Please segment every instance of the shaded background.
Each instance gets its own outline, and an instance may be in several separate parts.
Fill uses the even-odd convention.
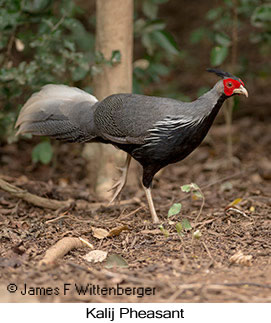
[[[236,74],[243,79],[251,96],[245,105],[258,104],[257,112],[264,117],[270,116],[270,109],[264,108],[271,98],[268,89],[270,82],[270,23],[271,10],[269,1],[253,0],[197,1],[139,0],[135,2],[134,29],[135,36],[134,47],[134,92],[171,97],[185,100],[194,99],[208,89],[217,79],[204,71],[211,66],[219,67]],[[40,0],[26,1],[11,0],[1,1],[0,24],[0,67],[1,95],[0,134],[2,143],[15,141],[13,126],[18,110],[33,91],[48,83],[62,83],[77,86],[91,92],[94,77],[99,73],[101,64],[109,64],[100,53],[95,53],[95,0],[81,1],[68,0],[60,1]],[[238,111],[243,115],[252,113],[254,109],[246,107],[246,111]],[[121,57],[115,54],[111,63],[117,64]],[[45,163],[52,158],[40,158],[37,152],[36,159]],[[235,110],[238,109],[238,98],[235,98]]]

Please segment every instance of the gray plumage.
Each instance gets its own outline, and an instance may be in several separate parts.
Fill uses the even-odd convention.
[[[75,142],[89,141],[96,136],[93,132],[94,126],[94,122],[93,113],[95,109],[94,107],[98,100],[93,96],[77,88],[65,86],[66,85],[52,85],[51,84],[43,87],[40,92],[33,94],[25,104],[21,110],[17,121],[15,127],[19,127],[17,134],[30,133],[35,135],[50,136],[60,140]]]
[[[95,125],[97,130],[97,134],[105,139],[111,138],[110,140],[125,144],[136,143],[144,143],[152,131],[164,122],[166,128],[171,126],[171,118],[175,122],[179,121],[184,127],[188,123],[193,121],[198,122],[204,117],[210,113],[218,99],[223,94],[223,84],[220,80],[212,90],[208,92],[193,102],[184,102],[172,99],[166,98],[148,96],[131,94],[118,94],[109,96],[98,104],[95,111],[94,116]]]

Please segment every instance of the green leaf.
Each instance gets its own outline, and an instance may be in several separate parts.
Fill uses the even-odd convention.
[[[162,30],[165,29],[166,25],[163,21],[159,20],[154,20],[156,21],[151,21],[150,23],[146,23],[143,29],[143,33],[150,33],[156,31]]]
[[[214,66],[218,66],[222,64],[226,58],[228,54],[228,47],[218,46],[214,46],[211,52],[211,64]]]
[[[153,42],[149,33],[145,34],[143,34],[142,39],[142,43],[145,48],[146,48],[147,52],[149,55],[153,55],[155,47],[155,46]]]
[[[225,47],[229,47],[231,44],[231,39],[224,33],[216,33],[215,36],[215,41],[220,45]]]
[[[181,223],[179,221],[176,225],[176,229],[179,236],[183,236],[184,235],[183,232],[183,227]]]
[[[160,76],[165,76],[169,74],[170,72],[170,71],[169,67],[163,64],[161,64],[151,63],[148,68],[152,75],[156,74]]]
[[[199,28],[193,31],[190,35],[190,41],[192,44],[196,44],[200,42],[206,34],[206,29],[201,27],[202,28]]]
[[[73,52],[75,51],[75,43],[69,40],[65,39],[64,42],[64,46],[68,49]]]
[[[179,213],[180,213],[182,206],[182,204],[180,203],[176,203],[174,204],[170,207],[170,208],[168,212],[168,217],[170,217]]]
[[[191,184],[189,184],[181,186],[182,193],[183,192],[189,193],[191,190]]]
[[[53,154],[53,150],[51,145],[49,141],[44,141],[35,146],[32,152],[32,158],[33,162],[40,162],[44,164],[48,164],[52,159]]]
[[[165,237],[168,237],[169,235],[168,229],[167,231],[163,226],[164,225],[159,225],[159,229],[161,230]]]
[[[172,35],[169,33],[165,31],[156,31],[152,33],[152,35],[153,39],[163,48],[169,53],[175,55],[179,55],[179,53],[180,53],[177,45]]]
[[[185,219],[182,219],[181,223],[184,230],[191,230],[192,228],[192,227],[188,219],[184,218]]]
[[[128,267],[128,263],[127,262],[124,258],[119,255],[115,254],[112,254],[107,257],[105,265],[105,268],[110,268],[121,267],[126,268]]]
[[[96,51],[95,54],[95,63],[98,64],[102,64],[106,63],[106,60],[102,52],[98,51]]]
[[[114,50],[112,53],[111,59],[110,60],[112,64],[113,65],[117,64],[121,62],[121,52],[118,50]]]
[[[192,183],[190,184],[192,189],[195,190],[199,190],[199,186],[195,183]]]
[[[142,8],[143,12],[147,17],[151,19],[155,19],[157,17],[158,9],[158,5],[155,3],[149,0],[145,0],[143,3],[143,7]]]
[[[193,195],[197,198],[198,198],[202,199],[203,197],[200,191],[196,190],[197,191],[193,191]]]
[[[206,18],[209,20],[215,20],[219,18],[219,16],[223,13],[223,9],[222,7],[218,7],[216,8],[210,9],[207,13]]]
[[[27,0],[29,1],[24,1],[23,4],[24,4],[22,10],[28,12],[35,14],[39,13],[45,9],[51,4],[52,0]]]
[[[72,80],[76,82],[81,80],[84,79],[88,72],[88,69],[83,68],[82,66],[79,66],[75,68],[74,67],[71,69],[72,73]]]
[[[251,17],[251,22],[253,26],[258,27],[266,27],[271,26],[271,4],[267,4],[267,3],[256,8],[253,13]]]

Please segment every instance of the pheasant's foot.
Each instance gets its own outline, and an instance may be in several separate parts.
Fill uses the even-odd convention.
[[[115,189],[114,195],[113,196],[109,203],[109,205],[113,203],[114,201],[118,196],[121,192],[125,185],[127,180],[128,171],[131,159],[131,157],[128,153],[127,156],[125,164],[123,168],[118,168],[121,172],[121,176],[119,180],[114,184],[110,190],[114,190]]]
[[[143,186],[144,188],[148,203],[149,208],[152,218],[153,223],[158,224],[156,223],[160,223],[160,221],[157,215],[154,205],[151,193],[151,189],[149,188],[147,188]]]

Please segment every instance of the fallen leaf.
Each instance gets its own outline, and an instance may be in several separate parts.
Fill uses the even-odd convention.
[[[182,205],[181,203],[177,203],[173,204],[170,208],[168,212],[168,217],[170,217],[177,214],[181,211]]]
[[[82,257],[89,262],[93,262],[95,263],[104,261],[106,259],[108,252],[100,250],[95,250],[91,251]]]
[[[192,227],[188,219],[184,218],[185,219],[182,219],[181,223],[184,230],[191,230],[192,228]]]
[[[144,229],[146,230],[142,230],[141,233],[144,234],[151,234],[155,235],[160,234],[162,233],[160,229],[148,230],[150,229]]]
[[[124,225],[120,226],[114,228],[109,231],[108,236],[108,237],[117,236],[123,231],[125,230],[129,230],[128,226]]]
[[[105,229],[93,227],[91,227],[92,231],[94,237],[98,239],[103,239],[109,236],[109,232]]]
[[[237,198],[229,204],[228,205],[226,208],[237,205],[238,204],[242,201],[242,198]]]
[[[123,267],[128,267],[128,264],[124,258],[119,255],[116,254],[112,254],[107,257],[107,258],[105,266],[106,268]]]
[[[230,263],[235,264],[239,264],[245,266],[251,266],[252,264],[252,255],[247,255],[246,257],[240,249],[239,251],[229,258]]]

